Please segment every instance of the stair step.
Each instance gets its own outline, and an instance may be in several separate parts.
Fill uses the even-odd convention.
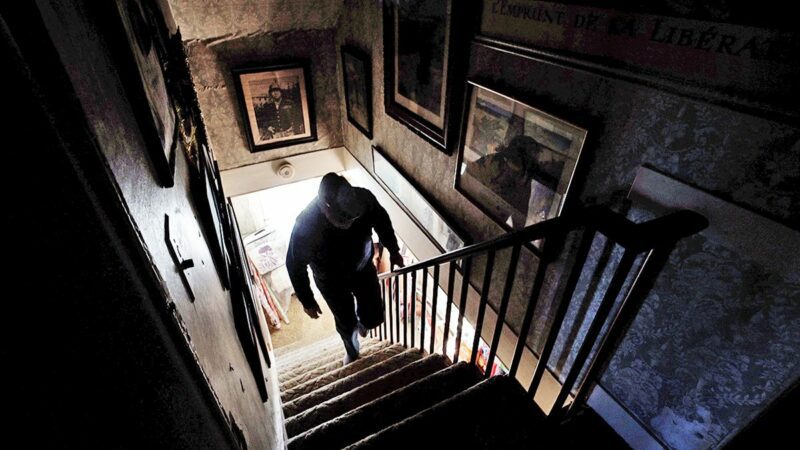
[[[414,446],[428,448],[492,449],[516,449],[551,448],[552,438],[546,431],[544,413],[531,401],[517,381],[506,376],[498,376],[489,379],[407,419],[390,426],[371,436],[346,448],[352,450],[407,448]]]
[[[460,362],[351,411],[333,420],[326,422],[290,439],[288,444],[289,450],[306,449],[323,449],[340,448],[356,442],[395,423],[413,415],[470,387],[480,380],[480,374],[475,367],[463,362]]]
[[[301,396],[330,384],[336,381],[365,369],[377,363],[385,360],[405,350],[401,345],[397,344],[381,349],[335,370],[323,374],[284,391],[282,391],[281,396],[283,403],[289,402]]]
[[[296,357],[305,351],[312,350],[329,345],[333,343],[341,341],[338,334],[333,334],[329,336],[308,344],[296,346],[294,343],[287,346],[276,349],[276,356],[283,361],[288,361]],[[278,354],[278,350],[282,349],[289,347],[289,349]]]
[[[279,372],[278,379],[282,389],[292,388],[285,386],[290,384],[295,385],[307,380],[311,371],[318,371],[324,366],[329,367],[316,375],[340,367],[345,353],[344,347],[341,343],[338,351],[331,351],[325,352],[305,360],[300,364],[296,364],[292,370],[287,370]],[[371,341],[362,344],[361,354],[365,356],[386,347],[390,345],[387,341]],[[305,377],[305,380],[297,382]]]
[[[423,355],[419,349],[407,349],[401,353],[361,371],[339,380],[320,389],[310,392],[283,405],[284,417],[288,419],[337,396],[350,392],[376,379],[422,359]]]
[[[434,355],[405,366],[363,385],[351,391],[342,394],[290,418],[285,423],[288,436],[294,436],[348,412],[430,375],[447,367],[448,363],[447,359],[441,355]]]
[[[313,346],[332,339],[339,336],[335,333],[328,336],[326,336],[316,341],[304,344],[300,341],[290,343],[274,349],[274,353],[277,358],[283,358],[291,356],[294,352],[308,347]]]
[[[336,334],[336,338],[305,347],[292,353],[292,355],[285,358],[281,358],[277,360],[279,368],[279,375],[293,370],[303,365],[307,360],[317,358],[335,352],[344,355],[344,347],[340,338]],[[369,342],[376,341],[370,338]]]

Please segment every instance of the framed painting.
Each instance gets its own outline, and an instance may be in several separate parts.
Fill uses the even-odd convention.
[[[470,81],[468,85],[462,129],[463,138],[459,148],[455,180],[455,188],[506,229],[519,229],[560,215],[571,185],[575,171],[587,134],[586,130],[489,88]]]
[[[161,185],[168,187],[173,187],[177,139],[177,118],[164,70],[168,58],[167,51],[168,32],[164,26],[157,6],[150,0],[116,0],[115,4],[125,42],[118,56],[125,70],[120,71],[121,77],[132,104],[135,114],[148,148],[148,154],[154,166]]]
[[[235,85],[242,111],[247,139],[251,153],[279,147],[314,141],[317,137],[309,68],[307,64],[292,63],[258,67],[242,68],[234,70]]]
[[[343,76],[345,95],[345,101],[348,121],[364,134],[367,138],[372,139],[372,99],[371,68],[370,57],[356,48],[349,46],[342,46],[341,51]]]
[[[386,189],[404,211],[411,217],[434,244],[444,253],[464,247],[465,241],[454,228],[412,183],[376,146],[372,146],[373,170],[378,180]]]
[[[384,29],[385,107],[387,114],[407,126],[447,155],[451,153],[452,130],[451,123],[457,123],[452,116],[452,112],[458,113],[457,108],[448,108],[450,104],[460,104],[466,57],[464,53],[468,39],[463,31],[469,28],[464,19],[473,16],[468,11],[473,2],[466,2],[456,9],[452,0],[408,0],[410,1],[384,3]]]

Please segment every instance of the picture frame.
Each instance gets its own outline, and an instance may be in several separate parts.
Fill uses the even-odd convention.
[[[237,68],[233,72],[235,86],[241,109],[245,132],[250,151],[254,153],[265,150],[308,142],[317,140],[314,105],[311,84],[310,66],[305,62],[293,62],[252,67]]]
[[[226,205],[229,231],[228,242],[231,258],[231,266],[229,270],[231,275],[231,292],[232,310],[236,332],[256,383],[262,402],[266,402],[268,398],[266,371],[262,361],[266,364],[267,370],[271,365],[271,359],[269,355],[269,345],[266,341],[259,319],[257,309],[256,296],[253,291],[252,279],[238,223],[232,204],[229,200]]]
[[[178,134],[178,119],[165,70],[168,63],[167,46],[168,32],[156,4],[149,0],[116,0],[114,9],[118,18],[124,43],[120,42],[118,58],[124,70],[120,70],[120,75],[132,105],[136,119],[142,131],[148,151],[148,155],[154,166],[160,184],[165,187],[173,187],[176,158],[176,147],[179,141]]]
[[[490,217],[507,230],[516,230],[560,215],[571,188],[573,179],[588,132],[583,128],[556,117],[516,99],[473,81],[468,81],[462,123],[462,139],[459,146],[454,185],[457,190]]]
[[[439,150],[449,155],[456,139],[457,114],[461,111],[449,106],[460,104],[463,91],[463,81],[466,71],[468,32],[476,15],[472,13],[476,7],[472,1],[461,2],[457,8],[453,0],[411,0],[402,2],[384,2],[383,16],[384,24],[384,101],[386,113],[412,130]]]
[[[201,144],[198,156],[200,169],[192,178],[192,192],[198,211],[204,235],[208,244],[211,255],[223,288],[230,289],[229,259],[227,253],[225,243],[225,206],[224,197],[221,193],[221,188],[213,154],[206,144]]]
[[[461,248],[467,245],[467,240],[463,238],[463,233],[457,230],[450,221],[443,217],[438,208],[416,186],[414,182],[383,154],[379,147],[372,145],[372,151],[373,171],[377,180],[393,198],[398,204],[412,219],[441,252],[447,252]]]
[[[348,121],[368,138],[372,140],[372,129],[373,125],[372,106],[371,57],[364,52],[355,47],[347,45],[341,47],[342,72],[345,96],[345,103]]]

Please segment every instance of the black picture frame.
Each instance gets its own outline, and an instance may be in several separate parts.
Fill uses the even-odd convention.
[[[210,249],[211,255],[223,288],[230,289],[229,259],[226,251],[225,240],[225,201],[212,152],[205,144],[201,144],[198,156],[199,171],[192,176],[192,191],[194,200],[197,207],[203,232]]]
[[[165,68],[168,64],[167,45],[169,34],[157,5],[151,0],[115,0],[113,8],[118,22],[118,36],[116,48],[116,57],[124,69],[119,71],[122,82],[145,140],[148,156],[154,166],[160,184],[165,187],[173,187],[176,158],[176,147],[179,141],[178,134],[178,119]]]
[[[368,54],[353,46],[346,45],[341,47],[342,76],[344,85],[345,103],[348,121],[368,138],[372,139],[373,122],[372,107],[372,101],[371,58]]]
[[[256,303],[249,265],[234,209],[229,200],[226,205],[229,231],[228,238],[228,244],[231,256],[231,296],[233,317],[236,331],[257,386],[262,402],[266,402],[268,398],[267,382],[264,363],[267,369],[271,367],[271,360],[269,354],[269,347],[265,340],[256,309],[262,307]]]
[[[468,0],[458,3],[453,0],[412,0],[401,2],[384,2],[383,12],[384,30],[384,101],[386,113],[409,128],[444,153],[450,155],[457,137],[458,109],[462,96],[468,56],[469,33],[475,28],[478,1]]]
[[[310,142],[317,140],[316,126],[310,67],[307,62],[289,62],[237,68],[233,70],[234,83],[241,110],[245,133],[251,153],[287,146]],[[275,107],[275,99],[274,92],[281,92],[279,106]]]
[[[516,230],[560,215],[574,187],[574,180],[588,133],[587,129],[566,121],[534,107],[522,100],[523,96],[514,96],[503,93],[492,87],[474,80],[467,80],[462,115],[461,132],[453,187],[505,230]]]

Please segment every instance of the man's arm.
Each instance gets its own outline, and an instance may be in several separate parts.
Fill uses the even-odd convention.
[[[370,205],[369,207],[373,222],[373,226],[382,244],[390,253],[392,263],[401,267],[403,266],[403,260],[400,254],[396,236],[391,221],[387,212],[380,204],[371,192],[364,190],[369,198]]]
[[[286,267],[292,284],[298,299],[306,310],[320,310],[315,298],[311,289],[307,269],[309,263],[309,259],[305,250],[304,244],[302,234],[298,229],[301,225],[298,221],[293,229],[288,248],[286,260]]]

